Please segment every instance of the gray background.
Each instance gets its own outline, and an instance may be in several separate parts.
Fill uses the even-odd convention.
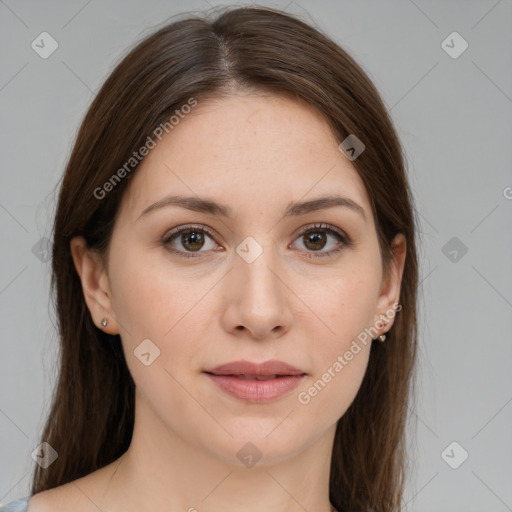
[[[404,502],[410,511],[511,511],[512,329],[512,231],[510,227],[512,204],[511,142],[512,138],[512,1],[367,1],[287,0],[261,3],[295,13],[327,33],[352,54],[373,79],[392,114],[407,154],[410,178],[421,220],[420,346],[417,399],[408,405],[412,413],[407,437],[413,462],[408,477]],[[49,261],[45,261],[44,237],[49,238],[55,205],[54,189],[62,173],[80,122],[94,94],[121,53],[155,25],[180,12],[220,4],[213,1],[72,1],[52,2],[0,0],[0,101],[2,112],[0,213],[2,260],[0,271],[1,339],[0,376],[0,504],[28,494],[30,473],[35,465],[30,454],[36,448],[56,374],[57,341],[49,295]],[[30,46],[42,31],[48,31],[60,46],[51,56],[44,60]],[[441,45],[451,32],[457,31],[470,45],[458,58],[452,58]],[[460,41],[447,39],[454,52],[462,48]],[[456,470],[449,466],[460,464],[464,448],[470,455]],[[32,250],[42,238],[42,248]],[[455,440],[458,444],[444,451]]]

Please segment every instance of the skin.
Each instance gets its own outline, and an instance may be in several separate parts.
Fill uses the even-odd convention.
[[[363,331],[398,302],[406,249],[404,236],[395,237],[392,273],[384,279],[370,199],[352,163],[344,156],[324,119],[307,104],[283,97],[241,92],[228,98],[200,102],[145,158],[125,192],[106,261],[87,250],[83,237],[73,238],[70,246],[88,307],[96,326],[111,334],[120,334],[130,371],[136,384],[136,411],[134,435],[128,451],[117,461],[85,477],[32,498],[30,511],[60,509],[118,511],[261,511],[263,502],[270,512],[331,511],[328,494],[330,460],[336,424],[357,395],[367,367],[371,341],[305,406],[297,401],[298,393],[311,387]],[[249,404],[229,396],[212,384],[203,371],[239,358],[259,362],[273,358],[287,362],[307,372],[298,389],[268,404]],[[172,228],[189,224],[211,227],[216,239],[205,236],[199,257],[187,259],[170,252],[161,241]],[[170,194],[201,196],[229,206],[236,215],[230,219],[173,206],[157,209],[139,218],[144,208]],[[351,198],[365,210],[366,222],[356,211],[338,206],[284,219],[282,215],[289,202],[312,199],[335,193]],[[318,257],[341,244],[331,233],[318,251],[299,230],[317,223],[326,223],[345,232],[354,242],[331,256]],[[159,348],[161,355],[146,367],[134,354],[134,349],[147,337]],[[235,250],[248,235],[254,238],[264,251],[253,263],[247,263]],[[247,468],[235,454],[250,440],[263,455],[252,468]],[[176,236],[171,247],[187,253],[186,237]],[[377,334],[391,329],[392,318]],[[105,328],[99,324],[104,317],[110,320]]]

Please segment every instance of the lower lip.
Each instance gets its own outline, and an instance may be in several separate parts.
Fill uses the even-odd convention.
[[[206,373],[218,387],[228,394],[243,401],[253,403],[263,403],[272,401],[284,395],[297,387],[299,383],[305,375],[282,376],[267,380],[258,380],[244,379],[232,376],[221,376]]]

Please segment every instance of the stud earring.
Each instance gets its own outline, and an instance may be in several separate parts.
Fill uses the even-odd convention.
[[[103,318],[102,322],[101,320],[101,325],[102,327],[106,327],[108,323],[108,319],[107,318]]]
[[[386,334],[382,334],[378,336],[379,343],[380,342],[384,342],[386,339]]]

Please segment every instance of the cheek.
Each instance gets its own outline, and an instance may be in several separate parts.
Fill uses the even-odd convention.
[[[351,360],[349,361],[343,356],[332,364],[326,370],[315,383],[315,389],[320,389],[319,393],[326,395],[319,399],[319,410],[318,415],[331,416],[333,421],[335,421],[345,414],[355,398],[359,390],[366,371],[369,356],[370,348],[369,344],[365,346],[361,344],[357,353],[351,355]]]
[[[319,316],[329,328],[331,334],[329,346],[335,346],[337,350],[341,350],[348,343],[372,323],[379,294],[380,275],[372,267],[368,266],[356,271],[349,270],[336,278],[330,278],[322,293],[317,292],[315,303],[316,310],[320,312]]]
[[[321,329],[322,335],[316,334],[313,342],[316,374],[313,382],[308,382],[309,387],[300,389],[306,393],[299,402],[305,405],[316,403],[313,409],[320,414],[332,415],[334,420],[345,412],[355,397],[365,374],[372,342],[371,338],[364,330],[372,325],[379,290],[380,276],[370,265],[352,273],[352,269],[345,274],[330,280],[321,293],[317,289],[316,296],[309,292],[311,300],[311,309],[319,312],[318,316],[329,329]]]
[[[112,303],[123,333],[129,337],[148,337],[163,338],[186,313],[186,308],[198,294],[194,287],[185,285],[178,272],[169,265],[165,266],[157,263],[142,252],[133,251],[128,255],[118,256],[118,265],[112,265],[113,269],[111,275],[113,295]]]
[[[347,411],[357,394],[366,372],[372,341],[369,337],[363,342],[359,340],[356,335],[359,331],[359,326],[357,321],[347,316],[340,315],[337,326],[336,336],[331,339],[322,336],[314,340],[315,351],[313,356],[315,360],[314,368],[315,372],[299,390],[297,396],[297,401],[303,413],[312,421],[316,418],[320,418],[329,424],[333,424]]]
[[[179,410],[183,412],[193,408],[190,397],[179,383],[183,381],[183,368],[191,369],[198,350],[197,344],[194,340],[200,339],[197,323],[197,314],[200,309],[200,300],[204,293],[203,281],[196,281],[196,287],[190,285],[174,271],[170,272],[170,267],[155,265],[148,257],[140,258],[134,252],[119,259],[119,263],[111,273],[114,309],[120,325],[121,336],[127,364],[139,392],[145,397],[145,401],[161,411]]]
[[[197,363],[197,354],[201,352],[202,344],[207,343],[203,331],[206,316],[211,305],[212,296],[206,292],[216,284],[211,276],[199,276],[192,278],[184,272],[172,267],[162,258],[162,263],[153,260],[134,251],[130,254],[118,259],[119,263],[111,272],[113,296],[112,300],[130,370],[135,371],[135,380],[140,373],[140,361],[136,359],[134,352],[147,345],[149,351],[153,350],[158,356],[151,365],[167,369],[172,373],[181,368],[194,368]]]

